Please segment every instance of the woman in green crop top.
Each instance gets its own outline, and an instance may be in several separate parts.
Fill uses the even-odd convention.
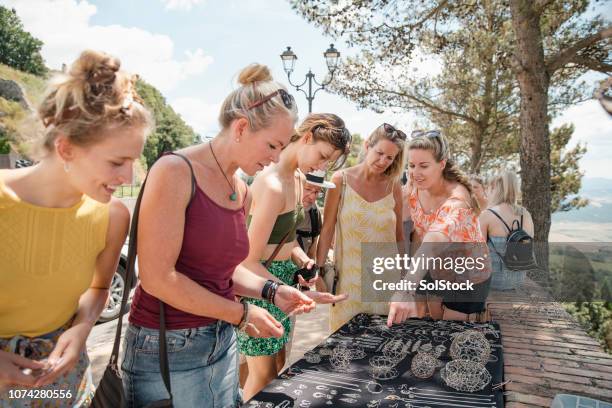
[[[248,219],[250,248],[248,258],[243,262],[248,268],[267,277],[270,273],[286,284],[292,284],[297,267],[312,267],[314,260],[310,259],[298,245],[296,239],[296,227],[304,217],[301,201],[303,174],[319,169],[326,169],[330,161],[341,165],[347,154],[351,137],[342,119],[333,114],[310,114],[298,128],[290,143],[283,151],[278,162],[266,168],[256,177],[252,186],[252,202]],[[248,367],[248,374],[244,388],[244,401],[248,400],[276,376],[285,363],[284,346],[291,330],[291,320],[275,306],[267,302],[253,299],[249,301],[269,310],[272,315],[284,324],[284,335],[280,338],[254,338],[242,333],[239,337],[240,352],[246,356]],[[343,295],[334,296],[328,293],[321,293],[310,291],[305,293],[319,303],[333,303],[346,299]],[[267,271],[263,265],[271,256],[279,244],[283,244]],[[240,371],[247,371],[244,364]]]

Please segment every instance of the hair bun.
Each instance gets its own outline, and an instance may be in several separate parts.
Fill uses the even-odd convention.
[[[254,63],[244,68],[240,73],[238,78],[238,82],[242,85],[247,85],[255,82],[262,81],[272,81],[273,78],[268,67],[264,65]]]
[[[80,54],[79,58],[72,64],[69,74],[73,77],[86,81],[93,85],[108,84],[114,81],[121,65],[120,60],[106,53],[90,50],[86,50]]]

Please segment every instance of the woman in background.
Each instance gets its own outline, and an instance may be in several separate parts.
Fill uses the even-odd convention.
[[[478,202],[480,210],[484,210],[488,207],[486,187],[483,178],[479,175],[473,174],[468,177],[468,179],[471,187],[475,197]]]
[[[403,168],[406,137],[405,133],[386,123],[376,128],[364,143],[364,151],[363,160],[355,166],[334,173],[331,180],[337,187],[327,192],[324,210],[324,220],[317,252],[317,263],[323,265],[335,235],[334,254],[339,267],[337,292],[349,294],[349,300],[342,303],[333,305],[330,309],[330,328],[332,332],[338,329],[356,314],[363,312],[389,315],[388,325],[402,321],[405,317],[400,304],[392,304],[391,311],[386,303],[361,301],[362,277],[361,253],[362,243],[404,243],[400,176]],[[320,290],[331,291],[335,288],[327,288],[322,280],[318,284]]]
[[[518,204],[520,192],[518,178],[513,171],[504,170],[492,177],[489,182],[488,192],[490,207],[480,215],[479,219],[482,232],[490,249],[492,264],[492,275],[491,288],[499,290],[515,289],[522,283],[527,271],[510,271],[504,264],[500,255],[504,255],[506,251],[506,240],[513,226],[518,226],[533,237],[534,227],[531,215],[526,209]]]

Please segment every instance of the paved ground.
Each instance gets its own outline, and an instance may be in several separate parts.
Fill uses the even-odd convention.
[[[305,352],[313,348],[329,335],[328,319],[329,309],[329,305],[319,305],[315,312],[305,315],[301,315],[297,317],[296,328],[293,339],[293,343],[287,364],[290,365],[301,358]],[[92,366],[94,382],[97,386],[107,364],[112,350],[116,327],[117,320],[114,321],[97,325],[92,331],[87,343],[88,351]],[[124,323],[124,330],[128,324]],[[124,317],[124,321],[127,322],[127,317]]]

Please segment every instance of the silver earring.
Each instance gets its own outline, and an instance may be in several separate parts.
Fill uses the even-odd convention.
[[[69,172],[70,168],[70,166],[68,162],[64,162],[63,167],[65,172]]]

